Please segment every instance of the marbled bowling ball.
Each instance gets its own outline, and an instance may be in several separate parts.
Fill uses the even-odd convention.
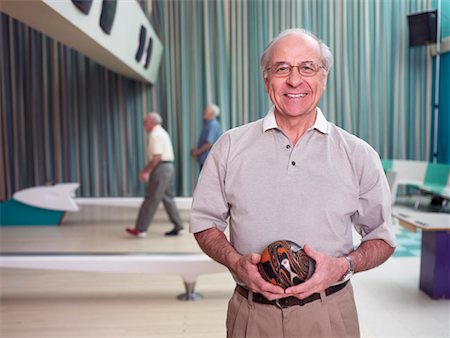
[[[262,277],[267,281],[275,285],[278,285],[285,289],[291,286],[297,285],[304,282],[313,275],[315,268],[315,261],[305,253],[301,246],[289,240],[279,240],[268,245],[261,254],[261,260],[258,264],[258,269]]]

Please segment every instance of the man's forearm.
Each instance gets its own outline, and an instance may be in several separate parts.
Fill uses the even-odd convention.
[[[194,235],[199,245],[204,252],[210,257],[214,260],[224,265],[228,268],[232,270],[240,255],[231,245],[223,232],[215,228],[212,228],[196,233]]]
[[[143,171],[150,173],[158,164],[161,160],[162,156],[160,155],[155,155],[151,158],[153,159],[144,167]]]
[[[380,239],[376,239],[363,242],[358,248],[349,255],[352,259],[356,273],[357,272],[368,270],[376,267],[386,261],[393,253],[395,249],[388,244],[384,241]]]
[[[199,152],[202,153],[210,149],[212,145],[210,142],[207,142],[205,143],[199,148],[198,149]]]

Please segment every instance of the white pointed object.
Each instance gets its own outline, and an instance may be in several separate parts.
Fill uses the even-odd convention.
[[[101,65],[118,73],[131,78],[152,83],[156,83],[163,50],[163,45],[151,23],[137,0],[93,0],[89,1],[61,0],[43,0],[21,1],[17,0],[7,1],[0,0],[0,11],[14,18],[85,55]],[[77,7],[77,3],[83,5],[83,1],[89,7],[85,13]],[[102,24],[103,18],[108,27],[107,31]]]
[[[14,193],[13,198],[20,202],[31,206],[45,209],[63,211],[79,211],[79,207],[73,197],[75,196],[75,190],[79,188],[79,183],[62,183],[50,186],[38,186],[25,189]]]

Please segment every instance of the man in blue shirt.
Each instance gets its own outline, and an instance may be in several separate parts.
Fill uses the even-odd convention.
[[[219,107],[213,104],[207,106],[204,112],[204,124],[198,141],[197,148],[191,150],[191,156],[196,157],[201,169],[203,165],[212,146],[216,141],[222,133],[221,127],[219,122],[217,118],[220,113]]]

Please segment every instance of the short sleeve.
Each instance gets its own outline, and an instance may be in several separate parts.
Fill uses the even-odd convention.
[[[355,170],[359,178],[359,187],[360,187],[357,212],[351,217],[355,228],[362,237],[362,241],[377,239],[382,239],[391,246],[395,247],[396,243],[391,214],[391,196],[388,183],[382,167],[380,159],[376,151],[367,145],[366,147],[359,147],[357,156],[358,158]]]
[[[190,232],[195,233],[211,228],[216,228],[222,231],[226,229],[229,216],[229,205],[226,198],[225,188],[226,170],[226,162],[229,150],[229,139],[227,135],[224,135],[215,143],[201,171],[197,185],[194,191],[190,217]]]
[[[159,133],[151,133],[150,136],[149,142],[150,154],[155,155],[159,155],[163,153],[163,151],[164,141],[162,137]]]

